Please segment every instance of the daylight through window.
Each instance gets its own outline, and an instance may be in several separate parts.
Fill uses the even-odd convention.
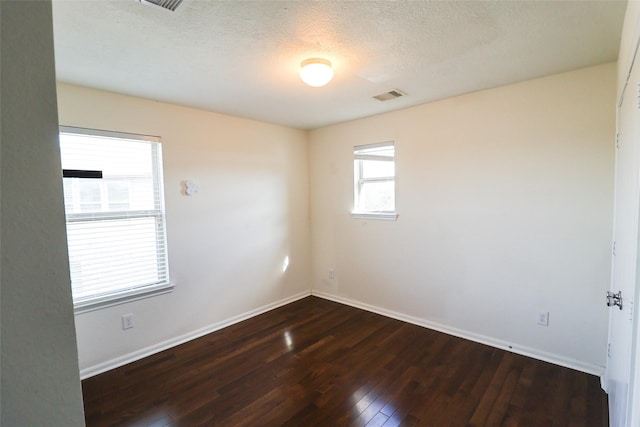
[[[168,272],[163,193],[161,144],[159,138],[72,128],[61,128],[60,139],[62,165],[66,175],[74,175],[69,171],[101,171],[102,178],[67,177],[63,179],[69,257],[74,304],[76,308],[105,305],[143,295],[166,291],[170,288]]]
[[[386,143],[373,144],[354,147],[354,214],[395,214],[395,147],[393,142],[384,142]]]

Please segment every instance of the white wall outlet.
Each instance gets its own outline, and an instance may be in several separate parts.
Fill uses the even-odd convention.
[[[537,317],[537,323],[538,325],[547,326],[549,325],[549,312],[544,312],[540,311],[542,312],[538,312]]]
[[[335,277],[334,269],[329,269],[329,275],[328,273],[329,279],[333,280]]]
[[[132,314],[127,314],[122,316],[122,326],[123,330],[129,329],[134,327],[134,315]]]

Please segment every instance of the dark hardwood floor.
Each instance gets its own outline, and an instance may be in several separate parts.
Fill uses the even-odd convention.
[[[602,391],[597,377],[514,354],[315,297],[304,299],[115,370],[84,380],[83,391],[87,426],[347,426],[547,426],[607,426],[606,396]]]

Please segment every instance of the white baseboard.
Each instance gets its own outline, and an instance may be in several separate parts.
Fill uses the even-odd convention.
[[[116,368],[168,349],[245,320],[311,295],[375,313],[437,331],[533,358],[601,377],[604,375],[604,367],[583,362],[532,348],[517,346],[501,340],[429,321],[346,298],[319,291],[314,290],[303,292],[216,323],[139,350],[83,369],[79,372],[82,380]]]
[[[604,372],[604,367],[569,358],[528,347],[520,346],[504,341],[483,335],[455,328],[434,322],[400,313],[335,295],[319,291],[312,290],[311,294],[318,297],[354,307],[437,331],[511,352],[583,372],[601,377]]]
[[[81,379],[85,379],[116,368],[168,349],[200,337],[232,325],[274,309],[280,307],[311,295],[311,291],[305,291],[289,297],[263,306],[236,316],[230,318],[176,337],[110,360],[80,370],[80,375]]]

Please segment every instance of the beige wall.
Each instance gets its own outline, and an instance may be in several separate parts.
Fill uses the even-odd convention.
[[[609,285],[612,218],[616,64],[607,64],[453,98],[408,109],[315,130],[310,133],[310,169],[312,233],[312,285],[314,292],[450,332],[594,373],[601,373],[605,361],[608,312],[602,298]],[[352,146],[391,140],[396,143],[398,221],[356,220],[348,215],[353,203]],[[550,311],[549,327],[536,325],[538,311]],[[328,269],[335,269],[335,279],[329,279]]]
[[[6,426],[82,426],[84,422],[67,254],[58,133],[51,5],[49,1],[27,2],[2,2],[0,14],[1,41],[0,60],[2,67],[0,82],[0,160],[1,182],[0,261],[1,383],[1,399],[0,424]]]
[[[165,193],[170,275],[176,286],[174,292],[76,316],[80,363],[85,375],[109,368],[219,327],[255,311],[309,292],[310,263],[309,254],[308,179],[308,152],[305,132],[245,119],[64,84],[58,87],[60,124],[65,125],[161,136],[163,145]],[[201,186],[199,194],[188,197],[181,192],[183,180],[193,180]],[[136,327],[125,331],[121,328],[121,315],[133,312]],[[283,264],[286,256],[291,260],[288,269],[283,272]]]

